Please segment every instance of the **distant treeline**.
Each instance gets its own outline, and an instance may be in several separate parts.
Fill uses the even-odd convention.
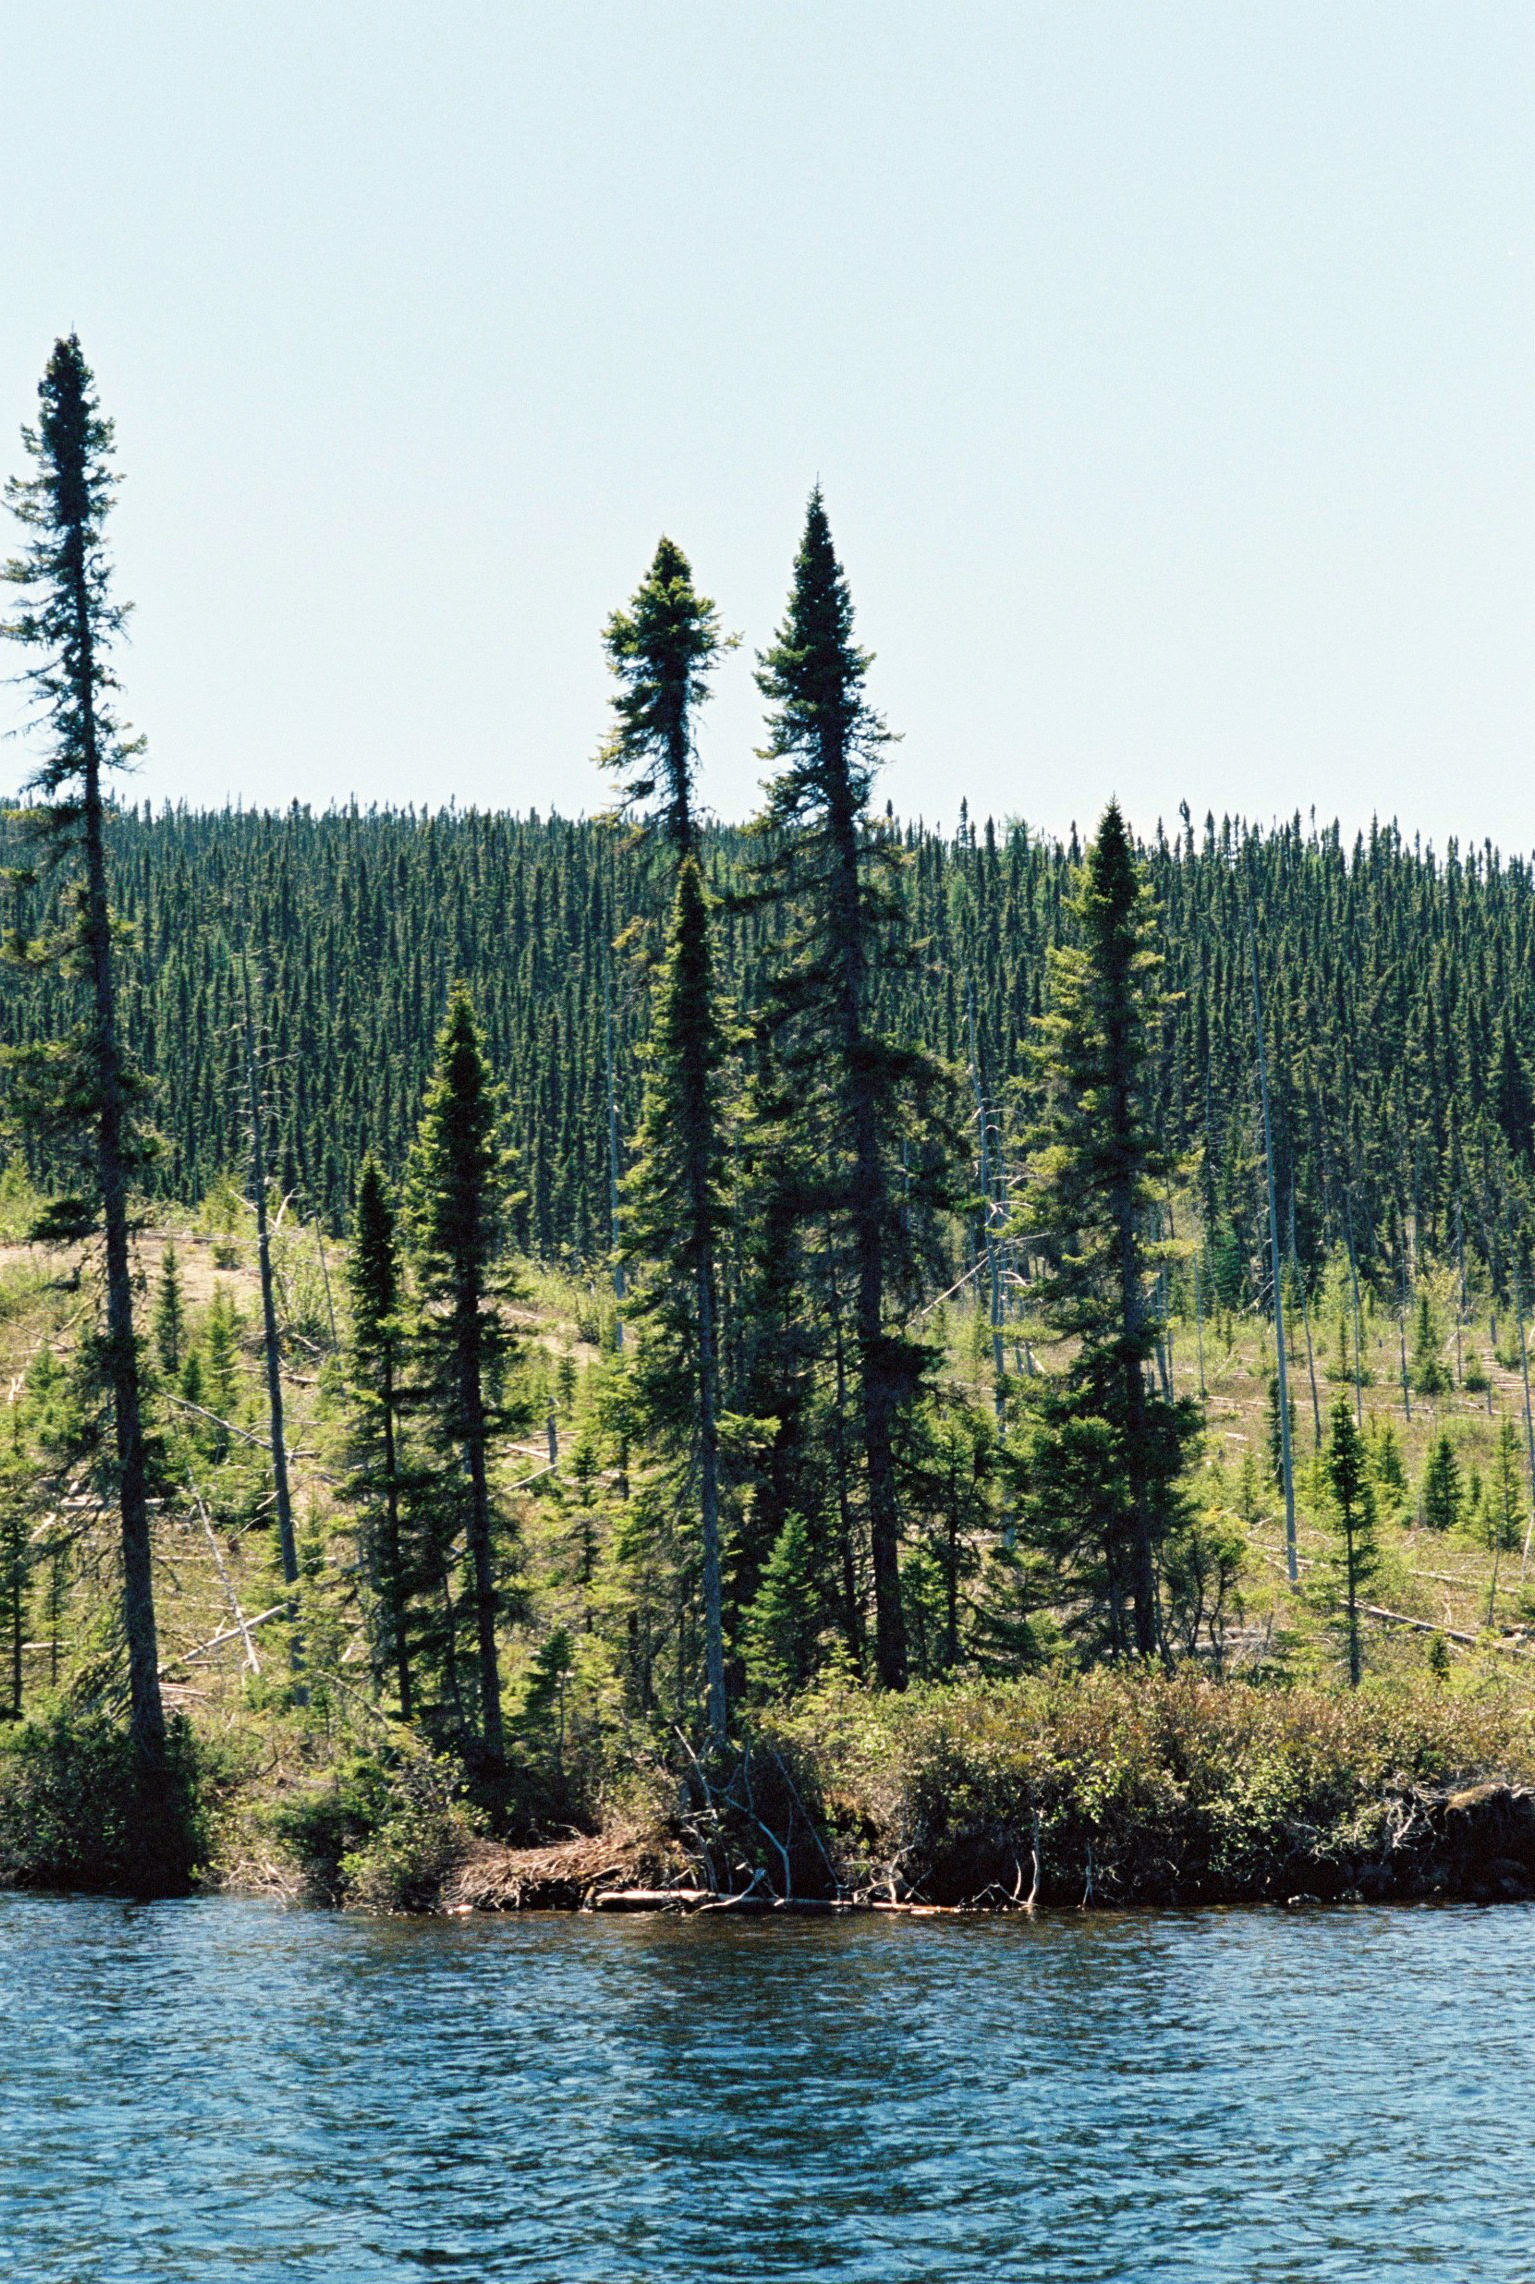
[[[485,813],[150,811],[117,812],[110,835],[116,902],[136,933],[121,968],[124,1030],[153,1080],[163,1151],[148,1179],[165,1196],[193,1202],[244,1155],[244,1077],[232,946],[249,941],[263,975],[277,1177],[300,1209],[343,1227],[364,1153],[402,1165],[452,980],[467,980],[508,1094],[524,1192],[520,1242],[537,1257],[591,1264],[609,1247],[608,1005],[620,1135],[634,1132],[650,992],[614,936],[667,904],[669,874],[610,823]],[[1482,1259],[1502,1285],[1510,1274],[1511,1189],[1530,1165],[1535,1047],[1535,872],[1489,848],[1437,857],[1384,825],[1353,842],[1294,823],[1266,833],[1208,818],[1146,848],[1174,1000],[1164,1033],[1158,1109],[1169,1144],[1200,1155],[1208,1272],[1229,1304],[1258,1296],[1265,1257],[1249,926],[1254,926],[1269,1035],[1280,1212],[1303,1267],[1351,1237],[1362,1270],[1392,1277],[1405,1251]],[[1014,1172],[1025,1056],[1078,850],[991,819],[950,836],[898,825],[919,957],[879,982],[879,1022],[968,1066],[973,993],[975,1057],[1003,1167]],[[726,904],[718,924],[723,979],[744,1014],[759,987],[770,916],[727,903],[749,851],[744,831],[715,827],[705,838],[706,869]],[[0,1016],[3,1042],[52,1035],[67,985],[47,976],[8,979]]]

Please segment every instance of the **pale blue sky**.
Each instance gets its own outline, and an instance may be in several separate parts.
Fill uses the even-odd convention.
[[[1217,0],[663,5],[0,0],[0,464],[8,469],[53,335],[77,326],[120,430],[120,582],[139,607],[124,669],[130,716],[151,740],[140,791],[203,802],[346,798],[592,808],[606,694],[598,630],[669,530],[748,647],[723,672],[704,740],[707,796],[726,815],[752,806],[760,730],[749,660],[779,616],[808,485],[820,475],[898,747],[886,783],[899,810],[952,820],[959,802],[1064,828],[1117,789],[1140,825],[1192,808],[1398,814],[1409,829],[1535,845],[1535,258],[1535,12],[1526,0]]]

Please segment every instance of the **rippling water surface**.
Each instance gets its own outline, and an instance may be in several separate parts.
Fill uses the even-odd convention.
[[[1244,1912],[1055,1920],[737,1923],[532,1917],[445,1924],[383,1923],[221,1900],[142,1907],[92,1900],[0,1897],[0,2272],[14,2284],[243,2284],[511,2278],[582,2284],[841,2278],[884,2284],[1026,2279],[1238,2280],[1535,2279],[1535,1910]]]

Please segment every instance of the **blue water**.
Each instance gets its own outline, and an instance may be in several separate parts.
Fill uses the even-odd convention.
[[[1051,1920],[737,1923],[533,1917],[436,1924],[380,1922],[221,1900],[139,1907],[94,1900],[0,1897],[0,2274],[11,2284],[242,2284],[517,2278],[561,2284],[725,2284],[828,2277],[891,2284],[982,2279],[1248,2280],[1535,2279],[1535,1909],[1261,1911]]]

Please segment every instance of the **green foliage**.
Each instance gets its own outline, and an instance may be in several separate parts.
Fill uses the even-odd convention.
[[[1160,1548],[1184,1521],[1183,1479],[1200,1427],[1197,1405],[1166,1400],[1146,1385],[1160,1327],[1152,1282],[1169,1249],[1150,1236],[1175,1167],[1151,1121],[1150,1069],[1161,1019],[1162,989],[1151,902],[1118,808],[1111,802],[1087,856],[1070,909],[1078,941],[1051,953],[1052,995],[1034,1058],[1042,1109],[1033,1133],[1024,1226],[1059,1233],[1035,1303],[1047,1329],[1076,1347],[1062,1370],[1036,1385],[1022,1508],[1028,1531],[1074,1579],[1085,1595],[1077,1626],[1091,1648],[1148,1657],[1163,1645],[1156,1570]]]
[[[1224,1668],[1229,1627],[1243,1618],[1242,1582],[1248,1551],[1244,1538],[1218,1510],[1191,1508],[1179,1527],[1163,1543],[1161,1563],[1165,1631],[1177,1654],[1191,1659],[1200,1653],[1202,1640],[1207,1644],[1217,1672]]]
[[[19,592],[18,612],[0,630],[32,656],[24,674],[47,745],[28,784],[34,803],[18,814],[18,831],[33,863],[9,876],[21,906],[42,876],[53,890],[52,927],[32,935],[19,908],[3,949],[21,968],[51,971],[63,987],[71,1018],[0,1052],[9,1080],[6,1112],[32,1160],[46,1165],[53,1189],[35,1230],[48,1243],[102,1235],[101,1319],[78,1346],[103,1400],[95,1425],[98,1478],[120,1517],[121,1624],[127,1642],[131,1732],[141,1786],[140,1861],[145,1873],[156,1846],[154,1803],[172,1784],[160,1687],[148,1501],[150,1467],[129,1243],[129,1190],[155,1153],[142,1112],[143,1080],[123,1035],[117,974],[120,931],[110,900],[107,843],[107,779],[135,750],[112,711],[117,684],[109,662],[127,613],[113,598],[105,529],[117,481],[111,467],[112,427],[102,416],[77,336],[57,341],[39,388],[39,425],[22,431],[34,473],[6,485],[6,500],[27,534],[24,549],[0,574]],[[176,1843],[167,1830],[163,1861],[170,1886],[183,1879]]]
[[[901,1519],[896,1445],[926,1398],[935,1359],[912,1325],[925,1269],[934,1266],[935,1217],[953,1203],[955,1073],[888,1020],[885,983],[915,965],[899,834],[869,814],[874,778],[889,734],[866,694],[870,656],[855,643],[853,605],[818,487],[811,495],[785,617],[758,666],[757,683],[768,705],[768,782],[753,900],[779,930],[756,1023],[752,1116],[759,1230],[754,1251],[771,1317],[788,1274],[799,1270],[799,1324],[779,1342],[773,1379],[808,1363],[807,1347],[835,1372],[839,1470],[848,1486],[848,1511],[838,1525],[848,1537],[856,1498],[871,1556],[875,1668],[885,1686],[901,1687],[909,1668],[899,1564]],[[763,1394],[758,1416],[782,1416]],[[812,1511],[801,1484],[791,1504]]]
[[[1443,1533],[1453,1529],[1461,1522],[1464,1500],[1462,1474],[1454,1443],[1446,1429],[1436,1438],[1429,1450],[1420,1487],[1420,1505],[1423,1523],[1430,1529]]]
[[[1237,1506],[1240,1518],[1249,1531],[1255,1529],[1263,1515],[1263,1510],[1258,1465],[1250,1448],[1243,1452],[1240,1471]]]
[[[1373,1484],[1366,1449],[1347,1398],[1340,1397],[1333,1408],[1325,1465],[1332,1520],[1341,1540],[1341,1612],[1352,1688],[1359,1688],[1362,1672],[1360,1598],[1367,1588],[1379,1564]]]
[[[657,982],[655,1027],[647,1053],[647,1083],[634,1163],[626,1182],[625,1253],[640,1273],[630,1312],[639,1338],[632,1385],[642,1431],[677,1480],[696,1471],[700,1490],[702,1576],[711,1735],[723,1743],[727,1720],[719,1534],[720,1331],[717,1262],[728,1221],[721,1072],[727,1038],[714,986],[709,913],[697,861],[689,853],[681,858],[675,906]]]
[[[104,1714],[56,1710],[0,1732],[0,1886],[137,1893],[147,1884],[156,1893],[185,1886],[207,1860],[216,1809],[230,1772],[207,1740],[198,1738],[181,1718],[169,1723],[165,1779],[148,1778],[127,1732]],[[145,1823],[153,1825],[152,1861],[146,1861]]]
[[[472,1689],[480,1744],[492,1767],[504,1756],[496,1621],[507,1583],[510,1532],[493,1496],[491,1469],[494,1445],[521,1416],[502,1393],[517,1344],[505,1311],[518,1290],[504,1253],[513,1198],[510,1160],[503,1141],[503,1090],[493,1081],[467,990],[453,987],[408,1172],[407,1201],[416,1307],[411,1338],[412,1407],[436,1471],[414,1477],[411,1513],[418,1570],[442,1590],[442,1630],[421,1645],[435,1665],[441,1704],[467,1746]],[[467,1551],[463,1591],[455,1613],[447,1584],[455,1543],[462,1535]],[[460,1675],[457,1633],[467,1623],[473,1662]]]
[[[1479,1505],[1475,1520],[1480,1539],[1493,1558],[1488,1590],[1487,1625],[1495,1623],[1498,1574],[1501,1558],[1520,1549],[1529,1518],[1529,1505],[1522,1474],[1519,1432],[1513,1420],[1505,1416],[1501,1421],[1487,1495]]]
[[[1437,1686],[1351,1692],[1213,1681],[1186,1668],[1173,1677],[1104,1668],[872,1698],[843,1686],[827,1687],[762,1720],[766,1737],[783,1752],[805,1797],[821,1800],[846,1884],[886,1892],[897,1871],[911,1891],[935,1902],[1027,1893],[1037,1832],[1043,1902],[1078,1906],[1089,1891],[1099,1904],[1283,1897],[1298,1891],[1332,1897],[1380,1879],[1394,1826],[1404,1822],[1403,1795],[1499,1772],[1516,1781],[1535,1774],[1528,1728],[1516,1704],[1495,1693],[1475,1700]],[[1406,1893],[1417,1892],[1411,1853],[1400,1867]]]
[[[0,1716],[20,1720],[24,1709],[23,1646],[26,1634],[32,1576],[38,1555],[31,1539],[40,1486],[23,1427],[23,1407],[13,1402],[9,1407],[9,1424],[0,1423],[0,1673]]]
[[[401,1719],[408,1722],[414,1712],[408,1615],[412,1586],[402,1528],[402,1507],[409,1488],[402,1445],[402,1369],[406,1346],[405,1300],[393,1204],[374,1158],[364,1158],[355,1201],[353,1239],[348,1258],[350,1340],[345,1359],[346,1455],[349,1469],[341,1494],[356,1523],[367,1596],[374,1677],[393,1676]]]
[[[1201,1230],[1214,1374],[1246,1379],[1263,1230],[1252,1138],[1249,924],[1270,970],[1276,1175],[1294,1229],[1288,1279],[1337,1333],[1336,1381],[1350,1389],[1365,1348],[1417,1276],[1412,1382],[1443,1396],[1443,1272],[1470,1238],[1470,1292],[1513,1330],[1531,1269],[1535,875],[1482,853],[1430,862],[1380,830],[1346,852],[1335,834],[1222,826],[1139,850],[1112,806],[1084,859],[1015,825],[936,836],[873,808],[885,732],[819,492],[811,500],[785,619],[759,665],[774,781],[751,836],[702,822],[695,797],[695,716],[723,647],[716,613],[668,539],[605,639],[618,690],[607,760],[657,836],[538,817],[189,814],[101,808],[99,771],[126,752],[103,659],[121,628],[102,553],[110,437],[73,342],[50,365],[20,583],[51,745],[30,810],[0,824],[0,856],[64,860],[22,867],[11,947],[23,966],[0,1006],[18,1124],[0,1182],[0,1233],[85,1231],[110,1187],[99,1146],[113,1089],[120,1300],[127,1291],[127,1190],[181,1197],[232,1271],[251,1221],[227,1168],[241,1159],[238,978],[224,936],[232,905],[270,955],[276,1261],[293,1381],[335,1340],[310,1214],[351,1233],[348,1345],[300,1404],[339,1509],[311,1508],[297,1593],[305,1676],[245,1686],[315,1756],[341,1751],[384,1702],[461,1756],[457,1775],[409,1745],[359,1763],[296,1815],[327,1892],[383,1903],[432,1896],[465,1829],[454,1789],[466,1772],[502,1822],[587,1816],[622,1748],[646,1753],[730,1688],[781,1705],[839,1667],[886,1683],[1042,1668],[1067,1654],[1224,1660],[1247,1587],[1225,1471],[1193,1474],[1198,1416],[1158,1393],[1160,1309],[1187,1284],[1170,1217]],[[77,1340],[63,1298],[35,1346],[0,1467],[0,1628],[37,1638],[30,1672],[100,1703],[122,1673],[87,1496],[114,1489],[108,1405],[139,1368],[129,1315]],[[152,1302],[161,1453],[140,1446],[156,1498],[194,1488],[230,1558],[261,1579],[269,1504],[271,1453],[250,1435],[244,1329],[228,1283],[192,1311],[167,1244]],[[973,1057],[995,1195],[1028,1163],[1023,1339],[1060,1343],[1044,1377],[993,1386],[990,1319],[970,1303],[978,1202],[957,1192],[953,1064]],[[1341,1404],[1303,1516],[1338,1521],[1352,1679],[1360,1680],[1358,1597],[1375,1558],[1374,1515],[1406,1504],[1406,1466],[1389,1421],[1365,1451]],[[1447,1436],[1428,1454],[1424,1518],[1485,1543],[1496,1577],[1525,1513],[1515,1430],[1505,1421],[1495,1468],[1467,1494]],[[654,953],[653,989],[613,993],[617,1122],[628,1143],[626,1343],[598,1281],[609,1262],[605,1006],[619,932]],[[156,1061],[166,1153],[148,1151],[131,1065],[109,1070],[100,998],[79,1022],[85,970],[105,953],[124,984],[115,1036]],[[534,1401],[557,1421],[563,1463],[552,1481],[512,1444]],[[560,1309],[530,1350],[508,1261],[520,1253]],[[92,665],[60,597],[82,564],[103,647]],[[1265,1519],[1261,1421],[1236,1487],[1248,1531]],[[1113,1716],[1114,1767],[1083,1780],[1105,1798],[1139,1748]],[[90,1314],[96,1268],[65,1262]],[[130,929],[104,901],[107,852]]]
[[[113,877],[137,930],[118,950],[124,1032],[152,1063],[164,1149],[140,1176],[155,1195],[197,1203],[243,1153],[237,976],[214,953],[232,898],[284,957],[272,994],[274,1173],[293,1210],[345,1226],[362,1158],[370,1148],[391,1177],[403,1168],[450,980],[461,975],[472,990],[494,1067],[516,1075],[507,1121],[527,1192],[513,1234],[538,1259],[602,1261],[608,1248],[602,969],[625,921],[662,925],[675,885],[649,854],[598,822],[467,812],[147,812],[139,805],[112,817]],[[1164,1113],[1173,1150],[1202,1149],[1206,1271],[1221,1308],[1249,1302],[1255,1241],[1247,1117],[1253,1051],[1245,917],[1251,888],[1276,1050],[1271,1075],[1281,1197],[1294,1193],[1297,1255],[1308,1279],[1341,1249],[1344,1175],[1361,1277],[1387,1265],[1391,1185],[1361,1169],[1416,1165],[1419,1249],[1452,1260],[1458,1196],[1474,1278],[1505,1138],[1494,1120],[1483,1159],[1480,1106],[1504,1008],[1525,1061],[1535,1043],[1535,985],[1520,951],[1535,923],[1535,875],[1480,848],[1433,860],[1388,825],[1347,846],[1333,829],[1256,831],[1231,822],[1141,852],[1165,928]],[[1047,948],[1065,934],[1073,852],[1017,822],[944,836],[911,825],[893,833],[911,937],[928,948],[921,962],[880,966],[881,1025],[955,1063],[967,1055],[963,978],[974,977],[978,1053],[996,1098],[1025,1075],[1024,1044],[1041,997]],[[44,1040],[72,1021],[73,984],[54,972],[25,972],[0,997],[0,1041]],[[767,907],[720,930],[720,988],[748,1008],[785,932]],[[650,1025],[646,994],[615,996],[620,1129],[633,1132],[642,1082],[633,1051]],[[714,890],[738,878],[755,845],[737,828],[702,826],[697,850]],[[60,915],[46,882],[31,893],[30,932],[46,935]],[[0,862],[25,860],[15,825],[0,823]],[[1348,1072],[1346,1093],[1322,1075]]]
[[[613,701],[616,724],[601,759],[623,782],[626,807],[659,801],[662,826],[679,860],[693,854],[695,839],[692,793],[695,713],[706,695],[709,674],[725,646],[714,605],[695,590],[688,560],[674,543],[663,536],[649,572],[627,611],[614,612],[605,631],[604,648],[620,689]]]
[[[321,1785],[282,1802],[272,1816],[273,1837],[299,1866],[307,1894],[314,1900],[380,1911],[420,1911],[439,1903],[444,1882],[483,1828],[483,1817],[468,1799],[462,1768],[402,1735],[387,1750],[355,1753],[339,1762]]]
[[[227,1283],[215,1281],[210,1305],[202,1327],[201,1347],[202,1375],[207,1407],[226,1423],[239,1424],[242,1412],[243,1360],[242,1349],[243,1325]],[[221,1437],[219,1451],[227,1450],[227,1438]]]
[[[749,1683],[758,1694],[783,1700],[809,1682],[816,1669],[823,1626],[821,1599],[816,1581],[809,1534],[803,1517],[791,1513],[785,1520],[763,1569],[757,1592],[744,1613],[742,1625],[743,1659]]]
[[[178,1258],[173,1243],[168,1241],[162,1253],[152,1324],[152,1331],[157,1361],[167,1381],[175,1381],[182,1365],[186,1335],[186,1318]]]
[[[1443,1335],[1432,1308],[1429,1293],[1420,1291],[1415,1321],[1411,1383],[1415,1392],[1428,1399],[1445,1394],[1453,1386],[1452,1377],[1441,1356]]]
[[[23,1157],[19,1153],[0,1162],[0,1243],[14,1244],[24,1241],[37,1223],[43,1202],[31,1183]]]
[[[1376,1489],[1388,1511],[1400,1511],[1407,1499],[1408,1481],[1399,1438],[1393,1422],[1388,1418],[1382,1418],[1372,1441],[1370,1461]]]

